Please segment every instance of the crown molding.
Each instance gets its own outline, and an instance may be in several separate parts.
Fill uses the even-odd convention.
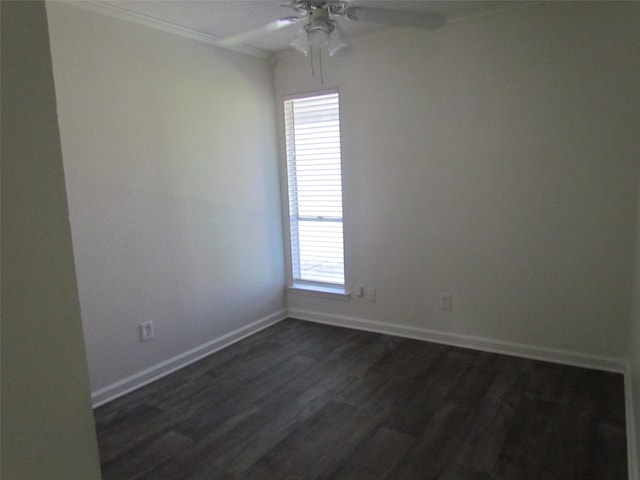
[[[222,38],[207,33],[201,32],[184,27],[149,16],[128,10],[119,6],[98,1],[74,0],[62,0],[61,3],[67,4],[103,15],[109,16],[148,27],[163,31],[218,47],[250,55],[256,57],[266,59],[270,58],[271,54],[263,50],[243,45],[229,45],[224,43]]]

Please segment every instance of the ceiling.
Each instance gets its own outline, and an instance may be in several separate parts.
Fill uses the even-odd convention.
[[[97,3],[123,14],[132,13],[139,19],[157,21],[216,38],[223,38],[253,30],[280,18],[293,16],[296,12],[284,5],[289,0],[104,0]],[[349,5],[444,14],[449,22],[464,18],[528,3],[523,1],[455,0],[434,1],[424,0],[353,0]],[[241,42],[245,45],[266,52],[274,52],[287,49],[296,31],[300,28],[300,24],[288,26],[277,31],[255,36]],[[340,25],[346,38],[374,29],[385,28],[383,25],[359,22],[350,22],[343,18]]]

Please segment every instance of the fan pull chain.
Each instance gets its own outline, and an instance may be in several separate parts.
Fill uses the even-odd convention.
[[[311,45],[309,46],[310,52],[310,56],[311,70],[312,76],[315,76],[314,64],[313,59],[313,46]]]
[[[321,82],[321,84],[324,84],[324,82],[322,64],[322,50],[320,47],[318,50],[318,56],[319,70]],[[312,76],[315,76],[315,70],[313,56],[313,47],[311,44],[309,47],[310,53],[309,57],[310,55],[311,70]]]

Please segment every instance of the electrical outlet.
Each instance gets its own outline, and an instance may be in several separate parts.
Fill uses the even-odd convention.
[[[443,310],[452,310],[453,306],[452,294],[450,293],[442,293],[441,295],[440,304],[440,308]]]
[[[149,321],[139,325],[140,334],[140,338],[141,342],[145,342],[153,339],[154,338],[154,334],[153,325],[151,321]]]
[[[369,302],[375,302],[376,300],[376,289],[374,288],[366,288],[366,296]]]

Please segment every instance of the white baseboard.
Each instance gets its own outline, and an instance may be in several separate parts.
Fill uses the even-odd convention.
[[[633,394],[631,370],[627,363],[625,375],[625,402],[626,424],[627,447],[629,471],[629,480],[640,480],[640,475],[638,461],[636,434],[636,428],[634,410]]]
[[[439,331],[423,328],[399,325],[354,317],[328,314],[302,309],[290,308],[288,312],[290,317],[302,320],[420,340],[495,353],[504,354],[525,358],[619,373],[624,374],[625,390],[626,432],[627,442],[629,480],[640,480],[640,476],[637,456],[631,378],[628,362],[621,358],[597,356],[589,354],[532,346],[524,344],[496,340],[480,337]]]
[[[196,347],[183,353],[168,359],[153,366],[91,393],[93,408],[100,406],[146,385],[207,356],[281,321],[287,317],[287,310],[281,310],[256,321]]]
[[[409,338],[427,341],[459,347],[526,358],[620,373],[626,373],[626,360],[621,358],[599,356],[588,354],[534,346],[518,343],[491,339],[482,337],[439,331],[424,328],[393,324],[355,317],[327,314],[319,312],[294,308],[290,308],[288,312],[290,317],[308,321]]]
[[[319,323],[427,341],[459,347],[563,364],[615,372],[624,374],[627,445],[629,469],[629,480],[640,480],[640,475],[637,455],[631,377],[628,362],[620,358],[598,356],[587,354],[533,346],[512,342],[507,342],[480,337],[439,331],[417,327],[398,325],[355,317],[336,315],[301,309],[292,308],[273,313],[254,322],[171,358],[101,389],[94,391],[91,395],[94,408],[107,403],[150,383],[281,321],[288,317]]]

